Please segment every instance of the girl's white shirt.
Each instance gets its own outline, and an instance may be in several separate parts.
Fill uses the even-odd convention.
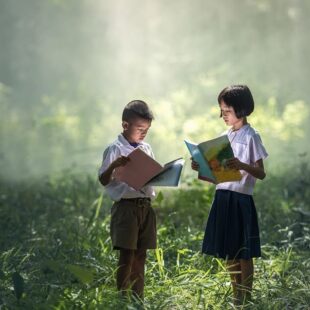
[[[127,183],[116,181],[113,177],[113,173],[112,175],[110,183],[105,186],[106,191],[112,200],[118,201],[122,198],[135,198],[144,197],[155,198],[155,192],[151,186],[147,186],[143,187],[140,191],[137,191],[126,184]],[[112,162],[120,156],[128,156],[135,148],[129,144],[129,143],[122,134],[119,134],[117,139],[104,150],[102,164],[98,172],[99,177],[109,166]],[[138,146],[150,156],[154,159],[154,155],[152,151],[151,146],[147,143],[142,141]]]
[[[236,131],[230,129],[222,134],[227,134],[231,144],[235,157],[239,159],[240,161],[249,165],[254,166],[254,163],[261,159],[265,159],[268,155],[262,143],[260,136],[256,130],[249,125],[251,124],[246,124]],[[256,181],[256,178],[251,175],[244,170],[240,170],[242,177],[241,181],[227,182],[221,183],[216,186],[216,189],[220,189],[229,190],[245,194],[252,195]]]

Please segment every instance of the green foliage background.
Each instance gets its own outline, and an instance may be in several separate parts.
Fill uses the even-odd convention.
[[[109,213],[111,202],[102,192],[96,178],[103,150],[121,131],[121,113],[125,104],[135,98],[147,100],[156,117],[147,138],[160,162],[164,163],[182,155],[187,160],[179,189],[160,191],[154,204],[158,219],[159,250],[148,254],[145,309],[233,309],[229,279],[222,262],[200,254],[201,241],[214,189],[211,185],[194,180],[196,175],[189,169],[188,155],[183,142],[184,137],[199,142],[216,136],[226,129],[219,116],[217,97],[220,90],[231,83],[247,83],[253,93],[256,105],[249,121],[260,133],[270,156],[266,161],[267,178],[257,185],[255,196],[261,231],[263,258],[256,260],[256,278],[251,309],[308,309],[310,304],[309,287],[309,204],[309,108],[308,87],[310,43],[308,38],[310,3],[306,0],[221,0],[214,2],[210,0],[178,1],[98,0],[0,0],[0,309],[132,309],[136,306],[119,300],[115,287],[116,254],[112,251],[109,236]]]
[[[0,0],[1,40],[0,67],[0,174],[7,179],[17,179],[44,175],[68,168],[94,174],[100,163],[103,148],[121,131],[120,115],[125,104],[136,97],[146,100],[154,111],[156,118],[148,138],[158,159],[163,163],[187,153],[183,141],[185,137],[199,142],[218,135],[226,128],[218,117],[217,95],[226,85],[234,83],[246,83],[251,87],[256,103],[256,110],[249,120],[260,132],[270,154],[268,165],[278,168],[297,161],[299,153],[309,152],[307,137],[310,132],[307,120],[309,116],[308,87],[307,82],[309,71],[309,42],[307,34],[309,27],[309,1],[222,0],[215,2],[202,0],[188,1],[142,1],[48,0],[7,1]]]

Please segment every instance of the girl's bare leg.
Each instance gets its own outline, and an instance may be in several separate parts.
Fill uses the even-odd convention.
[[[234,298],[236,299],[236,303],[238,303],[241,301],[242,297],[241,285],[242,283],[241,270],[241,266],[239,260],[228,260],[227,263],[227,268],[231,278],[231,282],[233,290]]]
[[[241,279],[242,291],[242,295],[244,300],[250,299],[252,290],[253,283],[254,267],[253,263],[253,259],[252,258],[247,260],[243,259],[240,259],[241,273]]]

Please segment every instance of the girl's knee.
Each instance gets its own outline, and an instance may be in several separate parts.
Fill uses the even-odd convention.
[[[240,266],[240,261],[238,260],[228,260],[227,263],[227,268],[230,269],[236,269],[237,267],[237,270]]]
[[[253,265],[253,259],[251,258],[249,259],[241,259],[240,262],[241,265],[245,265],[249,266]]]

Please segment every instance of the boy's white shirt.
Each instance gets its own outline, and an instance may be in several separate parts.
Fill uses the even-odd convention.
[[[251,124],[246,124],[236,131],[230,129],[222,134],[227,134],[231,144],[235,157],[239,159],[242,162],[253,166],[255,162],[261,159],[265,159],[268,155],[262,143],[260,136],[256,130],[249,125]],[[216,186],[216,189],[220,189],[229,190],[245,194],[252,195],[256,181],[256,178],[251,175],[244,170],[240,170],[243,178],[239,181],[231,182],[227,182],[221,183]]]
[[[145,186],[139,191],[137,191],[126,184],[127,183],[117,181],[113,179],[113,174],[112,174],[110,183],[105,186],[106,191],[112,200],[118,201],[122,198],[131,198],[146,197],[153,198],[155,197],[155,193],[154,189],[150,186]],[[112,162],[120,156],[127,156],[136,148],[129,144],[129,143],[122,134],[119,134],[117,139],[104,150],[102,164],[98,172],[99,177],[109,166]],[[150,145],[142,140],[138,146],[150,156],[154,159],[154,155]]]

